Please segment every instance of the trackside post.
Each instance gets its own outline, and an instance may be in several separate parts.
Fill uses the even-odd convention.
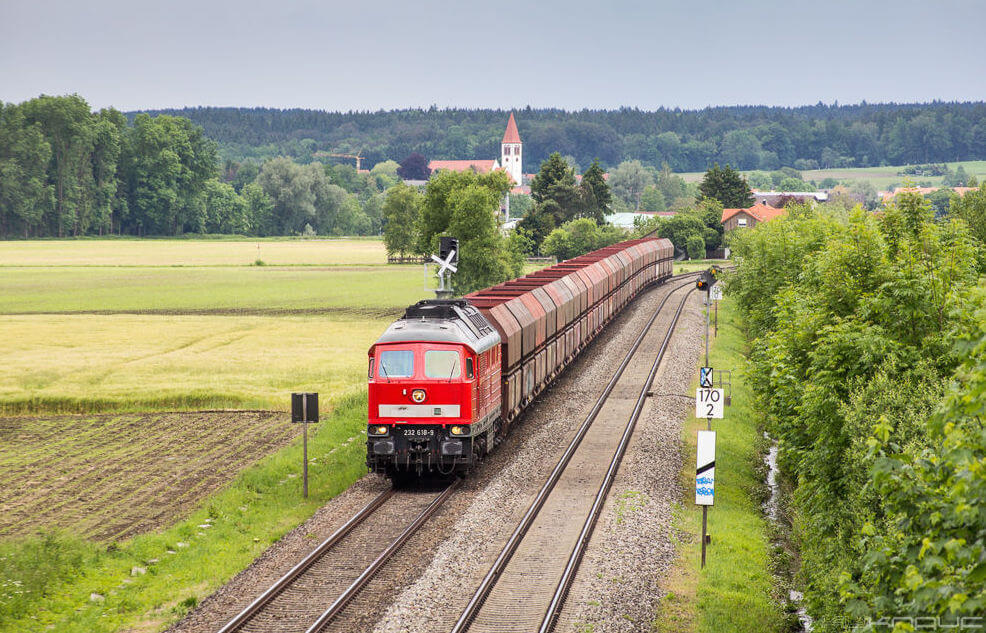
[[[318,397],[318,393],[292,393],[292,423],[303,423],[303,494],[304,498],[308,498],[308,488],[307,427],[308,423],[317,423],[319,420]]]

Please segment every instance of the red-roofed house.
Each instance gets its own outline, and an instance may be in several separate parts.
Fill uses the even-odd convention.
[[[433,173],[439,170],[445,170],[459,172],[473,169],[478,173],[485,174],[499,167],[496,160],[430,160],[428,166]]]
[[[766,222],[776,218],[786,213],[785,209],[779,209],[768,206],[765,204],[756,204],[746,209],[734,208],[723,209],[722,218],[723,229],[727,231],[739,228],[751,228],[762,222]]]

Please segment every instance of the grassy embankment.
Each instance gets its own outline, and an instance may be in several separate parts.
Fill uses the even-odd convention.
[[[0,633],[19,633],[53,630],[63,633],[97,633],[123,630],[160,631],[249,564],[268,547],[365,472],[362,431],[365,427],[365,396],[350,396],[338,402],[331,416],[326,416],[310,438],[310,497],[305,501],[301,496],[301,449],[299,441],[240,473],[229,486],[207,499],[203,506],[172,527],[116,543],[94,543],[63,532],[46,532],[40,537],[0,541]]]
[[[784,616],[774,596],[774,582],[769,570],[769,542],[766,523],[758,503],[763,484],[758,473],[760,436],[750,388],[745,381],[745,341],[734,305],[727,299],[719,306],[719,330],[710,350],[710,363],[716,369],[732,369],[732,404],[725,409],[725,419],[713,421],[713,428],[717,433],[715,506],[709,509],[708,528],[712,540],[707,550],[707,563],[704,570],[700,569],[701,511],[694,503],[696,432],[706,429],[706,420],[692,418],[683,428],[683,438],[686,448],[681,480],[685,500],[675,515],[675,528],[680,537],[676,562],[665,582],[666,595],[655,617],[654,629],[661,632],[732,633],[783,631]],[[697,383],[697,372],[689,393],[693,393]]]
[[[837,168],[802,171],[802,178],[806,181],[813,181],[819,183],[826,178],[830,177],[840,181],[869,181],[877,190],[885,190],[890,186],[896,184],[901,186],[906,178],[916,182],[931,182],[933,186],[941,186],[942,176],[933,176],[897,175],[907,166],[882,166],[880,167],[850,168]],[[986,161],[963,161],[946,163],[953,172],[961,165],[968,174],[974,176],[981,182],[986,175]],[[680,174],[687,182],[700,182],[705,172],[689,172]]]

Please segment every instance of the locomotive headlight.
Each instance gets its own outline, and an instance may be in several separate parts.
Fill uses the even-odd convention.
[[[369,429],[370,435],[380,436],[387,435],[389,431],[389,427],[384,425],[380,425],[378,426],[371,426]]]
[[[456,425],[451,427],[450,430],[451,435],[464,435],[468,433],[468,428],[466,427]]]

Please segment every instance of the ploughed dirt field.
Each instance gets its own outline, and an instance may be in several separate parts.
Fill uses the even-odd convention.
[[[172,522],[194,509],[201,499],[229,482],[240,470],[287,443],[302,429],[290,423],[287,413],[234,411],[23,417],[0,417],[0,537],[27,535],[43,529],[67,529],[77,535],[100,540],[122,539]]]

